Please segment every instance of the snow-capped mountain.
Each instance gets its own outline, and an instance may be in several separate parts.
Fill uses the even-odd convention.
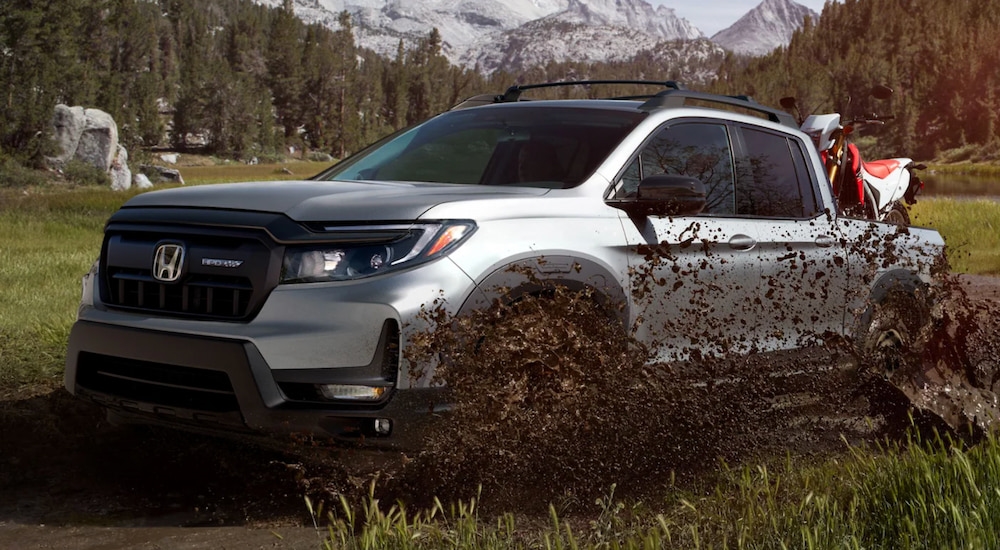
[[[806,16],[810,16],[814,20],[820,17],[816,12],[791,0],[764,0],[760,4],[742,17],[729,27],[712,36],[711,41],[733,52],[751,55],[764,55],[779,46],[788,44],[794,31],[801,27]]]
[[[310,24],[317,21],[333,28],[338,28],[338,14],[343,11],[350,12],[358,44],[386,55],[394,55],[400,39],[407,45],[427,36],[436,27],[443,39],[442,52],[452,63],[478,67],[486,73],[512,62],[521,67],[534,62],[573,60],[605,61],[626,58],[661,41],[699,39],[703,34],[669,8],[653,6],[645,0],[293,0],[295,14]],[[259,3],[274,7],[282,5],[282,0],[255,0]],[[554,29],[564,34],[552,34]]]
[[[715,35],[709,42],[699,30],[665,6],[654,7],[648,0],[292,0],[295,14],[308,23],[320,23],[337,29],[339,14],[345,11],[351,15],[352,29],[359,45],[387,56],[394,56],[400,41],[409,46],[426,37],[436,27],[442,38],[442,51],[451,62],[488,73],[501,68],[514,72],[551,62],[572,61],[593,62],[630,60],[641,52],[656,52],[670,69],[686,68],[683,79],[690,83],[706,78],[703,61],[724,55],[723,47],[738,52],[759,55],[787,42],[807,14],[816,17],[815,13],[791,0],[765,0],[731,27]],[[284,0],[254,0],[273,8],[282,5]]]
[[[637,31],[661,40],[696,39],[703,36],[702,32],[693,27],[687,20],[678,17],[673,9],[662,6],[655,8],[645,0],[569,0],[568,5],[565,9],[547,16],[546,19],[592,26],[618,27]]]
[[[666,40],[657,38],[638,30],[618,26],[571,23],[555,18],[545,18],[524,24],[516,29],[491,36],[483,47],[471,47],[465,56],[458,61],[465,66],[474,66],[485,72],[503,69],[514,73],[543,65],[550,61],[576,61],[582,63],[628,61],[644,54],[656,57],[658,66],[675,74],[687,84],[707,82],[715,75],[714,71],[707,71],[706,67],[717,67],[726,54],[724,49],[705,38]]]

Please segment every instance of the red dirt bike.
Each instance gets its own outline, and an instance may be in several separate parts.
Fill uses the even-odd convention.
[[[851,215],[899,225],[910,225],[910,220],[906,205],[916,204],[916,197],[925,186],[915,171],[927,168],[908,158],[897,158],[867,161],[863,159],[857,147],[849,138],[859,126],[867,124],[881,125],[894,117],[870,114],[842,120],[840,113],[810,115],[803,120],[799,112],[800,129],[811,137],[820,154],[842,211]],[[873,87],[871,94],[877,99],[886,99],[892,95],[892,89],[882,85]],[[782,108],[798,110],[797,101],[791,97],[781,98]]]

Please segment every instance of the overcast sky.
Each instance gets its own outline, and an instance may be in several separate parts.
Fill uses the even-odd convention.
[[[674,9],[677,15],[688,20],[708,37],[730,26],[744,14],[760,4],[762,0],[649,0],[653,5],[661,4]],[[821,14],[825,0],[794,0],[800,4],[804,5]]]

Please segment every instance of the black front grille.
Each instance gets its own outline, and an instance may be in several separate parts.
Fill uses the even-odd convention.
[[[168,227],[154,229],[114,226],[107,229],[101,261],[101,299],[108,307],[159,315],[203,318],[227,321],[245,321],[250,319],[262,305],[267,295],[276,284],[282,249],[263,232],[251,228],[237,230],[206,227]],[[165,246],[180,246],[182,259],[169,275],[176,280],[166,281],[154,278],[158,251]]]
[[[122,269],[108,267],[109,305],[167,313],[177,313],[239,319],[247,315],[253,292],[253,286],[250,280],[244,277],[206,276],[189,276],[179,283],[163,283],[155,280],[149,270]]]
[[[93,391],[114,396],[121,399],[162,406],[219,413],[239,411],[239,406],[229,377],[225,372],[128,359],[86,352],[82,352],[78,360],[77,382],[80,387]]]

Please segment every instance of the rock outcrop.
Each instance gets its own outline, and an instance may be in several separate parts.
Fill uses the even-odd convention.
[[[76,160],[89,164],[109,174],[114,190],[126,190],[132,186],[132,173],[127,164],[128,154],[124,147],[119,143],[118,128],[112,116],[100,109],[86,109],[80,106],[69,106],[60,104],[55,107],[52,122],[54,139],[57,151],[56,155],[48,158],[49,163],[53,168],[62,169],[71,161]]]

